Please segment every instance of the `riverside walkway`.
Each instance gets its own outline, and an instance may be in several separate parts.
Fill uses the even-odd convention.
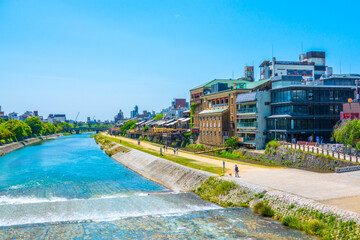
[[[269,167],[262,166],[240,162],[235,162],[231,160],[209,156],[201,155],[201,156],[191,153],[179,150],[178,155],[190,159],[211,164],[222,167],[223,161],[226,162],[227,173],[224,179],[236,182],[237,178],[230,177],[228,173],[232,173],[236,163],[239,168],[241,181],[261,186],[269,190],[278,190],[314,200],[330,205],[334,206],[360,214],[360,172],[336,173],[321,173],[289,168]],[[145,148],[159,151],[159,147],[147,142],[141,142],[141,146]],[[110,136],[133,144],[137,144],[137,140],[121,137]],[[173,154],[172,148],[168,148],[168,152],[162,153],[170,155]]]

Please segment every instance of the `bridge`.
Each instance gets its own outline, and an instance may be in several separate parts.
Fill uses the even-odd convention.
[[[91,131],[95,131],[97,133],[108,130],[109,129],[111,128],[109,127],[76,127],[72,128],[65,128],[64,127],[63,132],[68,132],[73,133],[71,132],[75,131],[77,135],[78,133],[79,135],[80,131],[88,132]]]

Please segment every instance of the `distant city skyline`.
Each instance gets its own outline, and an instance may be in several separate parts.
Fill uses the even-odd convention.
[[[186,98],[189,102],[189,89],[216,78],[243,78],[245,65],[255,65],[255,79],[259,78],[259,64],[265,60],[271,60],[272,56],[280,60],[297,60],[300,53],[313,50],[326,51],[326,65],[333,67],[335,73],[360,73],[360,32],[358,28],[357,10],[360,6],[360,2],[354,1],[345,4],[329,1],[316,1],[288,2],[274,1],[270,4],[266,1],[110,1],[104,2],[76,1],[0,1],[0,66],[0,104],[4,113],[17,112],[21,114],[28,110],[36,110],[45,118],[52,113],[65,113],[68,119],[74,119],[80,111],[78,120],[85,121],[87,117],[111,121],[121,108],[126,118],[137,104],[140,113],[144,110],[160,112],[164,108],[169,107],[173,98]]]

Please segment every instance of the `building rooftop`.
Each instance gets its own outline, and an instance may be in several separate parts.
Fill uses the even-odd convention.
[[[194,90],[200,88],[211,88],[211,85],[218,83],[227,83],[229,88],[235,83],[246,82],[246,83],[250,83],[252,81],[251,78],[241,78],[237,79],[215,79],[200,85],[189,90]]]
[[[239,94],[236,99],[236,103],[245,102],[257,101],[256,100],[256,92],[251,92],[247,93]]]

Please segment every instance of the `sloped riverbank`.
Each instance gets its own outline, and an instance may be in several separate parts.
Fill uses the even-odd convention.
[[[28,139],[23,141],[19,142],[12,143],[1,146],[0,147],[0,157],[11,152],[19,149],[26,146],[39,142],[45,140],[54,139],[62,135],[63,134],[52,134],[54,135],[43,136],[35,138]]]

